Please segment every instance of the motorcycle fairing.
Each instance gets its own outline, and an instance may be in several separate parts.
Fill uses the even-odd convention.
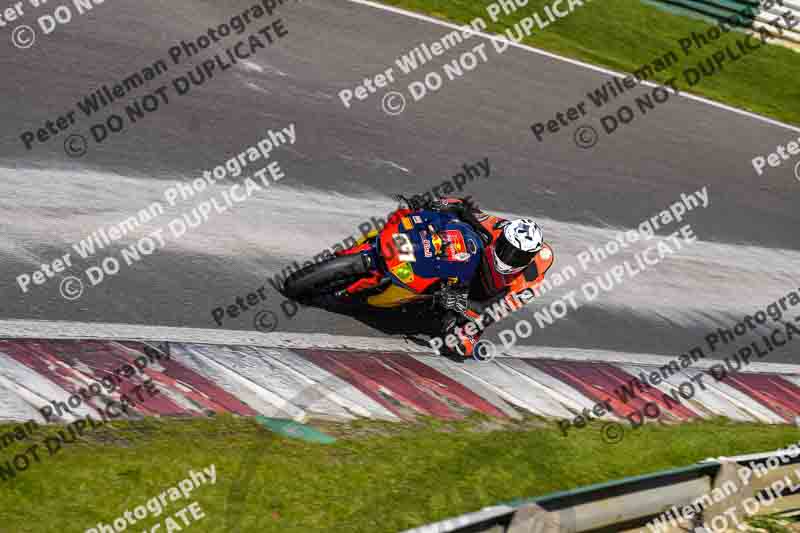
[[[387,268],[395,283],[417,293],[423,293],[438,280],[451,280],[467,286],[477,271],[483,250],[482,240],[474,230],[451,214],[423,210],[415,212],[397,212],[398,216],[392,216],[380,235],[380,245]]]
[[[472,228],[452,215],[431,211],[413,211],[402,209],[393,213],[380,233],[372,233],[359,240],[356,245],[336,255],[361,253],[370,255],[377,270],[347,287],[346,292],[352,295],[371,289],[376,289],[390,279],[392,284],[378,294],[371,295],[366,299],[369,305],[377,307],[393,307],[414,301],[439,281],[464,285],[468,285],[475,274],[483,253],[482,240]]]
[[[396,285],[390,285],[388,288],[379,294],[367,298],[367,303],[372,306],[386,308],[393,307],[412,302],[418,298],[418,294],[406,288]]]

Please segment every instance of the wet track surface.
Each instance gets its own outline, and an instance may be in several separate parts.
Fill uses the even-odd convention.
[[[76,126],[27,150],[19,136],[76,109],[76,103],[105,84],[110,86],[169,55],[167,50],[246,10],[252,3],[118,1],[103,4],[20,51],[5,38],[0,46],[1,97],[0,138],[0,318],[119,322],[214,328],[212,310],[263,287],[266,299],[222,325],[229,329],[250,329],[259,310],[275,311],[278,331],[380,336],[384,333],[351,318],[319,310],[303,310],[290,321],[280,311],[281,298],[267,280],[295,260],[304,260],[356,233],[362,222],[384,215],[393,207],[392,193],[425,193],[485,157],[490,161],[490,176],[466,183],[465,189],[485,210],[537,217],[556,252],[555,272],[578,263],[575,255],[590,245],[601,247],[620,229],[634,228],[685,195],[707,187],[710,204],[685,214],[699,241],[521,342],[528,344],[666,354],[685,352],[716,326],[728,326],[798,287],[797,204],[800,188],[789,164],[757,177],[749,160],[799,136],[796,131],[677,96],[587,149],[576,147],[572,125],[538,143],[529,127],[570,107],[608,79],[607,75],[525,50],[510,49],[499,55],[487,44],[488,61],[393,117],[382,111],[380,92],[346,109],[337,93],[393,65],[397,56],[424,42],[437,41],[450,29],[345,1],[289,3],[274,12],[288,33],[248,59],[221,72],[99,144],[91,139],[90,126],[188,71],[213,54],[200,52],[90,117],[78,113]],[[156,201],[177,181],[192,180],[291,123],[297,140],[270,153],[287,175],[278,183],[190,231],[69,302],[60,295],[58,277],[23,294],[15,280],[71,250],[71,245],[98,229],[118,223]],[[531,305],[545,305],[630,256],[629,251],[592,267]],[[67,156],[63,143],[71,133],[89,138],[88,152],[78,159]],[[641,87],[586,118],[598,129],[601,116],[651,89]],[[153,230],[203,200],[201,194],[169,210],[148,227]],[[89,260],[77,259],[69,274],[79,276],[106,255],[120,253],[118,244]],[[446,61],[439,59],[396,81],[400,90]],[[767,359],[789,363],[794,358],[785,350]],[[459,48],[466,50],[485,41],[473,36]],[[269,22],[266,17],[242,33],[246,36]]]

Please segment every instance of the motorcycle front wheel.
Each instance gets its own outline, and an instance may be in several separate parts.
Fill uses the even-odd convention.
[[[305,267],[291,274],[284,283],[283,292],[288,298],[298,301],[310,301],[316,297],[329,295],[355,282],[369,272],[371,259],[366,255],[360,253],[356,254],[339,256],[332,259]]]

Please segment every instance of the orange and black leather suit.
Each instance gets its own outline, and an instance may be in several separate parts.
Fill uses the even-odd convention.
[[[495,268],[493,245],[509,221],[483,212],[466,199],[454,198],[443,198],[435,202],[433,208],[458,215],[460,219],[472,225],[484,240],[484,253],[477,273],[473,278],[468,289],[466,306],[459,308],[457,313],[450,313],[444,323],[444,333],[453,332],[458,328],[458,336],[462,342],[463,355],[470,355],[481,334],[493,320],[485,310],[490,307],[498,309],[502,306],[508,311],[516,311],[532,300],[548,269],[552,266],[554,259],[552,248],[546,243],[536,255],[530,265],[520,272],[507,275],[500,274]],[[462,326],[470,320],[474,321],[481,326],[476,335],[467,335]],[[510,313],[496,313],[500,316],[511,316]]]

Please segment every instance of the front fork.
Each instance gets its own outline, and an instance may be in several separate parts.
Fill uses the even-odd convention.
[[[355,296],[364,291],[377,288],[383,284],[385,279],[388,275],[386,272],[385,264],[377,249],[376,234],[371,239],[369,234],[354,246],[347,250],[337,253],[337,255],[350,255],[361,254],[364,258],[365,264],[369,270],[369,274],[354,282],[342,290],[337,292],[337,296]]]

